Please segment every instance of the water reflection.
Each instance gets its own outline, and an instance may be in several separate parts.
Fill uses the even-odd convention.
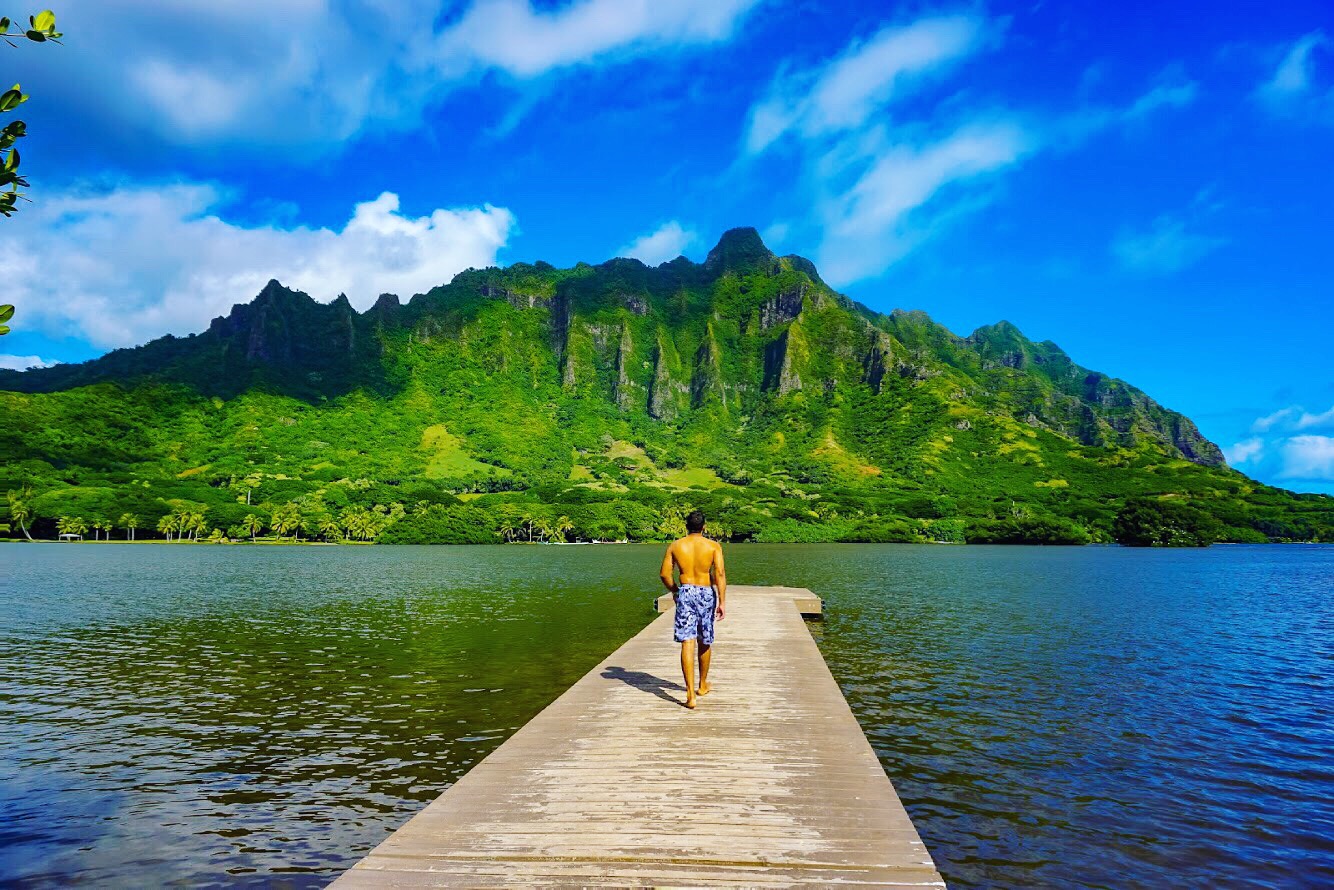
[[[476,560],[441,570],[438,558],[454,559],[457,550],[381,551],[189,549],[108,547],[67,549],[58,556],[82,558],[58,584],[39,589],[17,626],[6,630],[0,665],[0,713],[6,726],[0,812],[8,834],[1,838],[0,876],[50,882],[228,881],[227,876],[289,874],[292,885],[321,885],[456,779],[647,621],[645,584],[634,586],[624,572],[624,554],[579,560],[532,548],[477,552]],[[53,547],[34,547],[33,561],[52,558]],[[195,592],[185,597],[175,590],[177,573]],[[119,564],[137,556],[146,577]]]
[[[10,572],[0,586],[0,882],[318,886],[364,853],[648,621],[658,548],[257,548],[13,545],[4,551]],[[808,625],[948,881],[955,887],[1318,886],[1330,883],[1334,734],[1328,723],[1334,547],[1235,547],[1176,553],[1120,550],[829,545],[733,548],[728,561],[737,580],[812,587],[826,599],[826,622]],[[628,684],[674,703],[683,694],[679,681],[611,667]]]

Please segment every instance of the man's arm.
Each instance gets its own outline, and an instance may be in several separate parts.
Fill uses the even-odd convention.
[[[660,577],[665,587],[675,595],[678,591],[678,587],[673,577],[673,565],[674,559],[670,544],[664,556],[660,570]]]
[[[721,544],[716,544],[717,548],[711,569],[717,594],[716,620],[722,620],[725,616],[726,577],[723,552]]]

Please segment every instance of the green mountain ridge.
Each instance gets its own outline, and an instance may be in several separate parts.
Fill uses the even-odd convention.
[[[1188,420],[1124,381],[1081,367],[1052,342],[1033,342],[1004,320],[960,338],[919,311],[875,312],[828,288],[809,259],[773,255],[752,228],[726,232],[701,265],[681,257],[653,268],[624,258],[564,269],[541,263],[469,271],[405,303],[388,293],[359,314],[343,295],[327,305],[272,281],[257,296],[191,337],[166,337],[81,364],[0,374],[2,485],[33,484],[40,517],[100,512],[212,511],[214,527],[234,528],[239,480],[252,479],[269,511],[289,503],[313,513],[396,504],[405,519],[385,523],[387,540],[447,515],[497,527],[509,517],[564,514],[574,521],[571,537],[654,537],[667,532],[647,516],[686,502],[706,508],[734,539],[835,539],[1110,540],[1115,511],[1130,497],[1178,498],[1218,518],[1226,540],[1315,539],[1329,535],[1333,499],[1270,489],[1226,467],[1221,451]]]

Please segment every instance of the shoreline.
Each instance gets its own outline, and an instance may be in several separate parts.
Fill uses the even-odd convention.
[[[298,546],[335,547],[347,546],[362,547],[372,546],[379,547],[421,546],[436,547],[563,546],[665,545],[670,541],[584,541],[566,542],[516,541],[475,544],[463,543],[395,544],[372,541],[247,540],[209,541],[169,541],[162,539],[61,541],[50,539],[10,539],[0,539],[0,544],[101,545],[157,545],[294,547]],[[1055,544],[1020,542],[1012,543],[977,543],[941,541],[891,542],[827,541],[781,541],[769,542],[739,541],[723,543],[727,546],[750,546],[810,544],[856,546],[892,546],[989,547],[1035,547],[1068,549],[1118,547],[1135,550],[1202,550],[1211,547],[1238,546],[1262,546],[1323,545],[1334,546],[1334,542],[1310,541],[1282,541],[1248,542],[1222,541],[1205,546],[1150,546],[1140,547],[1109,542],[1091,542],[1084,544]]]

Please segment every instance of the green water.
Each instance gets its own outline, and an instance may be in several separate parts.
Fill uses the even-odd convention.
[[[0,605],[0,884],[217,885],[318,886],[352,863],[650,620],[660,549],[656,547],[296,548],[49,544],[5,546]],[[728,558],[734,582],[808,585],[826,597],[828,619],[812,627],[832,669],[952,886],[1316,886],[1330,877],[1334,738],[1328,726],[1334,547],[1217,547],[1204,551],[829,545],[733,547]],[[727,658],[724,622],[716,658]]]

